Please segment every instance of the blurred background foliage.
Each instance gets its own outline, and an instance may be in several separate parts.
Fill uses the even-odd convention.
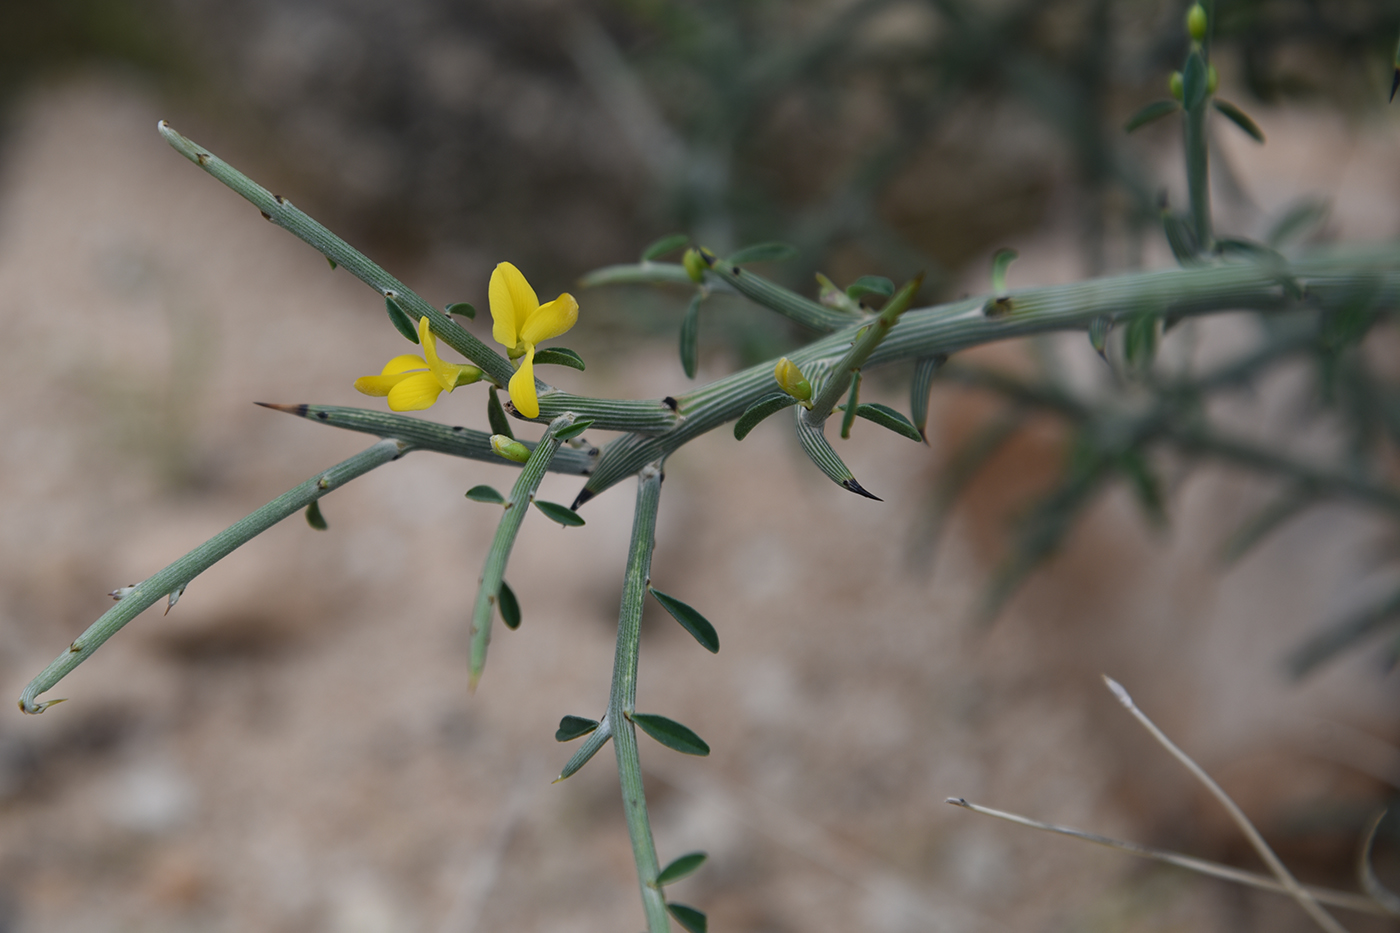
[[[772,271],[805,292],[818,269],[845,283],[864,273],[902,278],[928,269],[925,299],[949,298],[967,268],[1057,212],[1073,221],[1085,275],[1140,266],[1148,238],[1159,238],[1163,192],[1154,188],[1152,164],[1175,130],[1121,131],[1125,117],[1162,93],[1187,44],[1180,2],[1173,0],[846,0],[842,2],[622,0],[483,0],[479,2],[336,0],[59,0],[0,7],[0,92],[11,100],[29,83],[97,65],[129,69],[260,143],[258,173],[299,192],[308,209],[373,254],[444,270],[464,288],[477,288],[500,255],[535,270],[542,293],[568,288],[588,268],[625,259],[660,234],[679,229],[720,253],[746,243],[778,239],[797,245],[800,258]],[[1250,382],[1281,361],[1311,354],[1318,370],[1310,406],[1342,428],[1337,475],[1373,484],[1400,437],[1400,390],[1357,348],[1378,316],[1363,294],[1347,320],[1271,322],[1245,368],[1159,382],[1140,364],[1154,355],[1159,322],[1129,329],[1122,358],[1156,406],[1157,420],[1122,446],[1120,414],[1089,398],[1071,401],[1052,365],[1025,382],[956,375],[1009,400],[949,460],[932,498],[938,516],[1038,408],[1069,424],[1062,484],[1024,514],[1019,542],[996,577],[989,612],[1055,547],[1109,477],[1128,482],[1154,522],[1162,521],[1163,492],[1149,456],[1201,410],[1212,393]],[[1314,99],[1358,117],[1385,104],[1400,3],[1240,0],[1219,5],[1211,52],[1244,104]],[[680,312],[649,295],[597,303],[594,331],[670,333]],[[792,332],[776,318],[721,315],[715,322],[748,363],[777,353]],[[1228,546],[1232,553],[1335,490],[1285,472],[1285,493]],[[1400,595],[1363,611],[1337,631],[1367,632],[1400,613]],[[1231,191],[1233,174],[1216,146],[1217,191]],[[1319,643],[1297,666],[1331,650]]]

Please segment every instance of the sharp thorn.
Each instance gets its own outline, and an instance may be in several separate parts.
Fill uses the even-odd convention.
[[[571,510],[577,511],[579,507],[592,499],[597,494],[584,487],[578,494],[570,506]]]
[[[884,501],[879,497],[874,495],[866,490],[853,478],[841,482],[840,485],[848,490],[870,499],[877,501]]]

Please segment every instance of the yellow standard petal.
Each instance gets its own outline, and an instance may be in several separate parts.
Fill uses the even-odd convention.
[[[526,320],[521,328],[520,340],[529,346],[560,335],[568,331],[577,321],[579,305],[571,294],[564,293],[554,300],[540,307]]]
[[[390,409],[394,411],[410,411],[427,409],[435,403],[443,390],[434,375],[428,372],[421,372],[408,375],[388,392],[387,400]]]
[[[527,350],[519,368],[509,381],[508,388],[510,398],[517,410],[525,417],[531,419],[538,417],[539,409],[533,374],[533,357],[535,351],[533,345],[527,345]]]
[[[535,292],[520,271],[509,262],[500,262],[490,277],[488,292],[489,303],[493,321],[493,338],[509,350],[517,348],[521,328],[524,323],[540,306]]]

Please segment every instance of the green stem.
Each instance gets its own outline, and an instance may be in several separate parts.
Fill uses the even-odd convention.
[[[613,677],[607,719],[612,726],[625,814],[630,836],[649,933],[668,933],[670,926],[663,893],[656,881],[660,868],[650,827],[634,725],[630,718],[635,706],[641,619],[655,537],[655,528],[663,476],[661,462],[647,464],[640,472],[634,521],[619,618]]]
[[[400,439],[411,444],[415,450],[425,450],[494,463],[506,462],[492,449],[489,433],[458,426],[450,426],[394,413],[349,407],[301,404],[293,405],[258,403],[266,407],[298,416],[314,422],[353,431]],[[581,448],[561,447],[550,462],[548,471],[566,474],[589,475],[597,462],[598,449],[590,446]],[[532,450],[536,447],[536,441],[522,440],[523,445]]]
[[[327,493],[379,466],[397,459],[413,448],[401,441],[386,438],[354,456],[312,477],[258,509],[126,592],[115,606],[98,619],[25,688],[19,702],[20,710],[35,715],[59,700],[36,702],[37,696],[49,690],[126,624],[162,597],[182,589],[195,577],[240,546],[282,520],[318,500]]]
[[[556,436],[557,432],[572,425],[576,418],[570,413],[564,413],[551,422],[542,439],[531,453],[515,483],[504,507],[504,513],[489,549],[480,579],[471,623],[470,688],[474,690],[484,667],[494,614],[499,598],[503,577],[516,536],[534,495],[562,442]]]

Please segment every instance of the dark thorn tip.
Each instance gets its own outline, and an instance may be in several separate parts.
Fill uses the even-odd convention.
[[[579,507],[591,500],[597,494],[589,490],[585,487],[578,494],[570,506],[570,510],[577,511]]]
[[[853,478],[841,482],[840,485],[848,490],[870,499],[877,501],[884,501],[879,497],[874,495],[866,490]]]

